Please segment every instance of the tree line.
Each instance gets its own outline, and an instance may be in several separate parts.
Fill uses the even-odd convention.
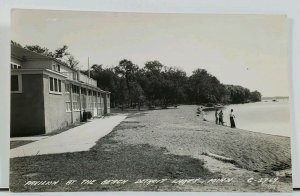
[[[176,67],[169,67],[164,65],[158,61],[149,61],[141,68],[128,59],[122,59],[117,66],[105,67],[100,64],[96,64],[92,65],[90,72],[91,77],[96,80],[99,87],[112,93],[111,98],[112,107],[116,106],[135,107],[139,107],[142,105],[148,105],[149,107],[158,106],[166,107],[170,105],[185,104],[202,104],[206,105],[225,104],[235,104],[261,101],[261,93],[257,91],[252,92],[248,89],[244,87],[236,85],[227,85],[223,84],[214,76],[209,73],[204,69],[198,69],[194,70],[191,76],[187,76],[186,72]]]
[[[252,92],[248,89],[244,87],[236,85],[230,85],[222,84],[216,77],[209,73],[204,69],[195,69],[189,77],[186,72],[178,68],[166,66],[156,60],[146,62],[142,68],[129,60],[123,59],[115,66],[105,67],[101,64],[95,64],[91,66],[90,76],[97,81],[98,87],[111,92],[111,107],[138,107],[145,105],[151,107],[160,106],[164,108],[171,105],[184,104],[202,104],[206,105],[223,104],[236,104],[261,101],[262,94],[256,90]],[[75,69],[78,68],[79,62],[68,51],[68,46],[64,45],[53,52],[46,48],[38,45],[26,45],[24,48],[59,60],[68,66]],[[12,44],[22,47],[18,42],[11,41]],[[88,69],[82,72],[88,75]]]

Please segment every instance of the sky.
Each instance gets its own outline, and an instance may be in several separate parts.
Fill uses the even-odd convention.
[[[241,85],[252,90],[259,90],[263,96],[289,96],[288,61],[288,18],[283,15],[249,15],[209,14],[132,13],[73,11],[26,10],[14,9],[12,13],[11,24],[11,39],[24,46],[35,44],[46,47],[53,51],[63,45],[67,45],[71,54],[80,61],[80,69],[87,69],[88,56],[91,64],[102,64],[106,66],[116,66],[120,60],[125,58],[142,67],[147,61],[156,60],[167,66],[178,67],[191,75],[193,70],[200,68],[205,69],[225,84]]]

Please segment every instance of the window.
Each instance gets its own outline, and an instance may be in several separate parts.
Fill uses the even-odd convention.
[[[79,94],[79,88],[80,90],[79,86],[73,85],[72,86],[72,92],[78,94]]]
[[[66,82],[65,87],[65,96],[66,108],[66,112],[71,112],[71,101],[70,96],[71,84],[67,84]]]
[[[15,75],[11,75],[11,92],[14,93],[22,93],[22,79],[21,74],[13,74]]]
[[[73,101],[72,99],[73,103],[73,111],[80,111],[80,104],[79,99],[80,101],[79,95],[73,95]]]
[[[61,86],[62,83],[61,80],[57,79],[58,78],[49,77],[49,85],[50,93],[61,94],[62,91]]]
[[[58,79],[54,78],[54,91],[58,92],[58,85],[57,80]]]
[[[79,95],[80,87],[75,85],[72,85],[72,91],[73,95],[72,99],[73,103],[73,111],[80,111],[80,99]]]
[[[86,89],[85,88],[81,88],[81,93],[82,95],[86,95]]]
[[[65,92],[68,93],[70,92],[70,84],[65,84]]]
[[[71,112],[71,102],[66,102],[66,112]]]
[[[97,113],[98,115],[102,115],[101,106],[101,101],[100,94],[98,91],[97,96]]]
[[[58,64],[53,64],[52,66],[52,70],[58,72],[60,72],[60,65]]]
[[[11,62],[11,69],[21,69],[21,65]]]
[[[53,84],[53,79],[54,78],[50,77],[50,91],[54,91]]]
[[[61,80],[58,80],[58,91],[61,92],[62,92],[61,87]]]
[[[73,80],[78,80],[78,73],[77,72],[73,72]]]
[[[80,111],[80,107],[79,102],[76,101],[78,100],[74,100],[73,105],[73,111]]]
[[[93,99],[92,97],[93,104],[93,108],[96,109],[97,107],[97,98],[96,93],[97,92],[93,91]]]
[[[102,110],[104,107],[104,97],[102,93],[100,97],[101,106]]]

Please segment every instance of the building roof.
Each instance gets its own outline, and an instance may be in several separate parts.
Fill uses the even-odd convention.
[[[48,60],[52,60],[75,71],[78,71],[73,68],[69,67],[66,63],[59,60],[55,58],[41,54],[35,52],[19,46],[11,44],[11,56],[12,56],[19,59],[23,61],[30,60],[38,59],[41,60],[41,59]]]
[[[75,69],[70,67],[65,63],[55,58],[51,57],[41,54],[37,53],[22,47],[15,45],[11,44],[11,56],[16,58],[22,61],[38,59],[40,60],[43,59],[48,60],[52,60],[64,66],[65,66],[74,71],[79,71]],[[98,87],[95,87],[106,93],[111,94],[111,92],[102,90]],[[83,74],[87,76],[84,72],[80,71]]]
[[[15,45],[11,44],[11,56],[15,57],[21,60],[34,59],[50,59],[49,57],[45,56],[29,50]]]

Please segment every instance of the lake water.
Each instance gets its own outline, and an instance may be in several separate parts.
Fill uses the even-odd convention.
[[[224,122],[230,127],[230,122],[229,117],[230,109],[233,109],[236,117],[235,119],[236,127],[242,129],[270,134],[274,135],[289,136],[290,138],[291,132],[290,118],[289,105],[289,100],[281,100],[277,102],[267,101],[269,102],[262,102],[242,104],[236,104],[227,106],[222,109],[224,114]],[[215,121],[215,111],[206,111],[206,118],[210,121]]]

